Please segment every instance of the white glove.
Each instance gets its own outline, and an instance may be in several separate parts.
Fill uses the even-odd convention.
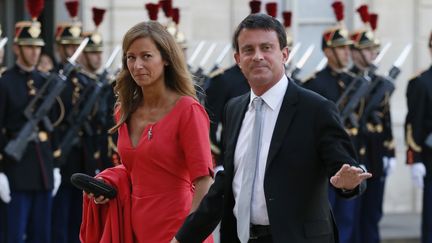
[[[417,162],[412,165],[411,166],[411,174],[412,180],[414,185],[419,188],[423,188],[424,186],[424,177],[426,174],[426,169],[423,163],[421,162]]]
[[[53,187],[52,196],[54,197],[56,194],[58,190],[61,183],[61,178],[60,169],[58,168],[54,168],[53,171],[53,181],[54,179]]]
[[[385,172],[386,175],[388,176],[393,173],[396,166],[396,159],[393,157],[388,157],[384,156],[383,159],[383,168]]]
[[[11,200],[11,196],[9,182],[7,177],[4,173],[0,173],[0,196],[1,200],[5,203],[9,203]]]

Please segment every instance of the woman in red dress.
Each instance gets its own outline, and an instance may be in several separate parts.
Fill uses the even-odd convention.
[[[130,175],[131,183],[131,214],[132,226],[135,242],[145,242],[154,243],[170,241],[188,214],[194,211],[212,183],[212,169],[209,136],[209,119],[204,109],[197,101],[191,75],[188,71],[182,51],[173,38],[160,23],[151,21],[137,24],[126,33],[123,40],[123,69],[118,76],[115,90],[118,95],[116,116],[117,124],[110,131],[118,131],[118,149],[121,161]],[[102,196],[94,198],[95,203],[103,204],[109,201]],[[213,242],[210,237],[206,242]]]

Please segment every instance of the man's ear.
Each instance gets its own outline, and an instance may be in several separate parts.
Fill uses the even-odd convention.
[[[234,58],[238,66],[241,68],[240,63],[240,54],[237,52],[234,53]]]
[[[284,47],[281,51],[282,51],[283,57],[283,63],[285,63],[288,59],[290,52],[288,47]]]

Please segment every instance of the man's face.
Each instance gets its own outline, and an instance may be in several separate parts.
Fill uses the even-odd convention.
[[[86,52],[84,53],[83,54],[85,64],[84,62],[84,64],[91,72],[95,72],[100,69],[100,68],[102,65],[102,52]]]
[[[58,46],[58,53],[62,61],[62,62],[66,62],[66,60],[72,56],[79,46],[80,45],[74,44],[63,44]]]
[[[286,46],[281,50],[277,34],[274,30],[252,29],[243,29],[238,36],[238,49],[239,51],[234,54],[235,59],[256,95],[260,95],[272,87],[276,83],[279,81],[284,73],[284,64],[288,57],[288,50]]]
[[[339,69],[343,69],[347,67],[348,67],[350,60],[350,51],[349,46],[339,46],[341,47],[326,48],[324,49],[324,53],[328,60],[329,65],[334,68]]]
[[[39,60],[39,59],[41,52],[41,47],[39,46],[16,46],[16,44],[14,50],[17,57],[17,60],[19,64],[24,66],[28,68],[32,68],[36,66]]]
[[[369,48],[357,49],[352,50],[352,58],[355,65],[361,69],[365,69],[369,67],[372,62],[376,57],[378,53],[378,48],[376,47],[367,47]]]

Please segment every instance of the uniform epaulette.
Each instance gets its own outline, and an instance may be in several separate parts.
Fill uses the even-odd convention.
[[[225,68],[219,68],[209,73],[208,77],[210,78],[214,78],[216,76],[223,74],[225,72]]]

